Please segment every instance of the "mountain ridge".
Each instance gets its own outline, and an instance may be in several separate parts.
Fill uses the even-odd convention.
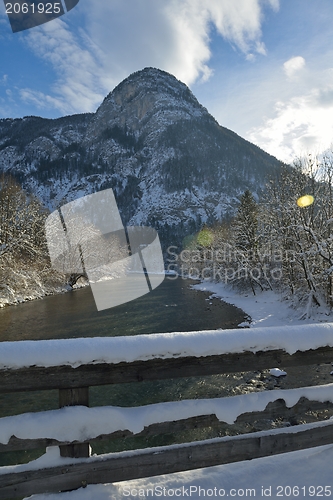
[[[49,209],[53,210],[66,202],[102,189],[113,188],[124,225],[150,225],[158,229],[163,241],[170,244],[179,244],[184,236],[198,230],[205,224],[213,224],[233,215],[240,194],[249,188],[258,198],[271,171],[281,165],[278,160],[233,132],[221,126],[198,101],[189,88],[170,74],[156,68],[146,68],[130,75],[109,93],[95,112],[79,114],[52,119],[33,117],[0,120],[0,170],[15,177],[24,188],[38,196]]]

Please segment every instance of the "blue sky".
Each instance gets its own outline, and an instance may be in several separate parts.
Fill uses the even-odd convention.
[[[317,153],[329,147],[333,141],[333,1],[329,0],[80,0],[78,6],[61,18],[24,32],[13,34],[4,11],[4,4],[0,2],[0,117],[22,117],[28,115],[54,117],[95,110],[105,97],[118,83],[132,72],[148,66],[154,66],[170,72],[189,85],[198,99],[220,123],[284,161],[291,161],[295,156],[313,152]]]

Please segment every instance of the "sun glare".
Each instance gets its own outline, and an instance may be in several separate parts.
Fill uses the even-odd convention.
[[[314,197],[311,195],[305,195],[297,199],[297,205],[302,208],[307,207],[313,204],[314,200]]]

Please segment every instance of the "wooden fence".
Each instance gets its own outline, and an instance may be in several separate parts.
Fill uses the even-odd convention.
[[[328,420],[317,424],[302,424],[286,429],[271,430],[217,438],[209,440],[110,454],[105,458],[89,457],[89,443],[98,440],[123,437],[134,435],[129,431],[117,431],[107,435],[96,436],[88,442],[60,442],[51,438],[22,439],[12,436],[7,445],[0,444],[0,452],[31,449],[49,446],[60,446],[61,456],[79,458],[72,463],[43,469],[6,473],[0,472],[0,499],[18,498],[37,493],[56,492],[75,489],[91,484],[108,483],[165,474],[246,460],[333,443],[333,420]],[[282,350],[274,350],[194,357],[185,357],[126,362],[114,364],[88,364],[77,367],[65,366],[45,368],[34,366],[27,368],[0,370],[0,393],[59,389],[59,407],[77,405],[89,406],[89,387],[112,384],[134,383],[164,379],[255,371],[276,367],[284,368],[329,363],[333,361],[333,347],[321,347],[314,350],[298,351],[291,355]],[[215,415],[200,415],[186,419],[171,422],[153,423],[139,434],[143,436],[216,425],[220,423]],[[280,417],[286,406],[279,400],[269,404],[263,412],[246,413],[239,416],[236,422],[250,422],[262,417],[272,419]],[[310,402],[303,397],[291,411],[295,414],[310,409],[333,409],[331,402]]]

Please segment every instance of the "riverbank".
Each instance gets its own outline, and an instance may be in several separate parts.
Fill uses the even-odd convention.
[[[307,324],[325,322],[333,322],[333,311],[329,312],[323,308],[313,307],[310,318],[300,319],[303,313],[302,309],[296,308],[294,304],[291,300],[286,300],[283,295],[272,291],[267,291],[259,292],[255,295],[250,293],[240,294],[235,291],[232,287],[222,283],[216,283],[208,281],[204,281],[200,283],[193,285],[192,288],[199,291],[212,292],[211,298],[218,298],[243,310],[250,318],[252,319],[238,326],[254,328],[258,327],[283,326],[295,324]]]
[[[44,298],[48,296],[63,293],[69,291],[69,287],[64,286],[62,287],[46,288],[42,288],[30,289],[27,291],[23,291],[19,293],[16,293],[6,286],[6,296],[0,296],[0,309],[8,306],[12,306],[35,300]]]
[[[213,282],[205,280],[190,287],[195,290],[212,293],[210,298],[218,298],[229,304],[231,304],[242,310],[249,319],[238,326],[254,328],[265,326],[284,326],[290,324],[300,323],[302,324],[333,321],[333,311],[329,312],[320,307],[313,307],[310,318],[300,319],[303,311],[299,308],[296,308],[293,302],[284,298],[283,293],[279,294],[274,291],[268,291],[258,292],[255,296],[251,292],[240,294],[230,286],[220,282]],[[16,305],[32,301],[54,295],[63,294],[67,292],[87,287],[90,284],[80,279],[73,287],[61,283],[60,280],[55,283],[41,283],[40,280],[34,280],[34,287],[30,284],[18,292],[13,290],[8,286],[5,287],[0,285],[0,309],[12,305]],[[166,272],[166,279],[175,279],[174,274]],[[181,279],[178,275],[177,279]]]
[[[79,282],[72,287],[68,285],[60,283],[54,284],[47,284],[36,281],[33,285],[29,284],[19,291],[12,288],[8,285],[0,285],[0,309],[9,306],[15,306],[23,303],[45,298],[49,296],[61,294],[88,286],[88,282]]]

